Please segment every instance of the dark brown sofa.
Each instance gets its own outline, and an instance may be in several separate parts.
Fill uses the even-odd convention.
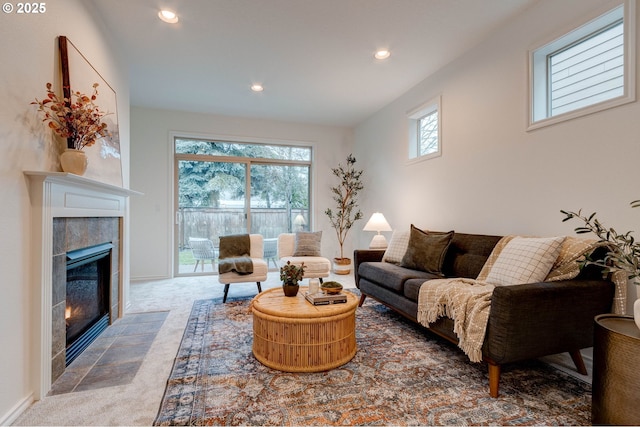
[[[610,312],[614,294],[614,284],[604,279],[596,266],[589,266],[582,269],[578,277],[571,280],[496,287],[493,292],[490,313],[482,351],[484,361],[488,363],[490,396],[498,397],[500,367],[504,364],[569,351],[579,373],[587,374],[579,349],[593,346],[593,320],[596,315]],[[430,273],[410,269],[382,261],[384,250],[355,250],[354,255],[355,282],[362,294],[360,306],[367,297],[371,297],[417,323],[417,303],[420,286],[427,280],[443,277]],[[447,250],[442,271],[448,277],[476,278],[501,236],[455,233]],[[453,332],[453,321],[445,316],[434,323],[427,329],[457,344],[457,338]]]

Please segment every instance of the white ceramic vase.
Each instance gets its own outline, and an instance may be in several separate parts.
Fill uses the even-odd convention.
[[[71,149],[67,148],[60,156],[60,160],[61,166],[63,171],[66,172],[82,176],[86,171],[88,164],[88,160],[85,152],[81,150]]]

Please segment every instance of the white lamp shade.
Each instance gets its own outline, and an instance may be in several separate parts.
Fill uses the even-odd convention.
[[[392,231],[392,229],[382,213],[376,212],[371,217],[362,230],[367,231],[374,231],[378,232],[385,231]]]

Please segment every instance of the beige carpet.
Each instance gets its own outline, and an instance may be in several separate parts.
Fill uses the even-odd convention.
[[[16,420],[13,425],[151,425],[156,416],[175,357],[194,301],[200,299],[223,298],[223,285],[218,284],[216,276],[181,278],[144,282],[136,282],[131,284],[129,313],[166,310],[170,312],[133,381],[127,385],[49,396],[35,403]],[[245,296],[250,299],[258,292],[255,283],[231,284],[229,297]],[[269,272],[269,279],[261,285],[263,290],[281,285],[277,272]],[[352,275],[332,277],[348,287],[354,287]]]

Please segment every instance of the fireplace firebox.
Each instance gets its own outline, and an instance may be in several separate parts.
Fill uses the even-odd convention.
[[[66,343],[65,366],[67,366],[83,352],[110,324],[110,288],[112,243],[105,243],[71,251],[66,254],[67,261],[65,322],[66,326]]]

